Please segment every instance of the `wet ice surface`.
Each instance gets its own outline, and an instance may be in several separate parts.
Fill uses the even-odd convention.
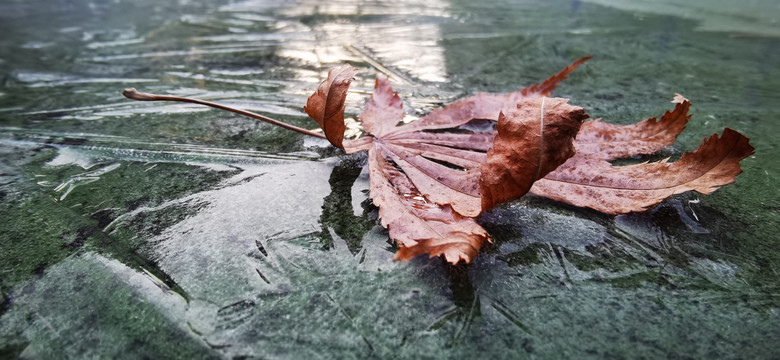
[[[289,2],[259,1],[71,3],[46,6],[34,2],[0,4],[0,70],[0,215],[5,221],[0,234],[0,355],[27,358],[255,357],[259,358],[522,357],[772,357],[778,333],[778,201],[776,149],[779,43],[771,36],[772,4],[754,3],[761,27],[718,28],[666,15],[666,5],[651,9],[628,7],[626,12],[577,1],[474,4],[467,2]],[[589,54],[596,58],[569,78],[557,92],[606,120],[625,123],[663,114],[674,91],[693,100],[695,117],[670,154],[692,149],[705,136],[729,126],[749,134],[758,154],[746,162],[738,183],[710,195],[679,195],[650,212],[612,217],[530,197],[486,213],[480,220],[494,238],[470,266],[447,267],[437,259],[418,258],[408,263],[391,262],[394,250],[367,197],[368,181],[361,156],[345,156],[318,139],[309,139],[235,116],[186,104],[126,102],[119,94],[123,87],[219,101],[311,128],[300,107],[332,66],[348,61],[360,69],[348,103],[349,116],[357,116],[378,72],[387,75],[401,95],[409,121],[462,96],[481,91],[508,92],[550,75],[574,59]],[[726,7],[711,12],[740,24],[748,7],[732,14]]]

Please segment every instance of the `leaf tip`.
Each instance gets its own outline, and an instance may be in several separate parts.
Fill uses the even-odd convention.
[[[681,104],[685,102],[689,102],[689,100],[680,94],[679,93],[675,93],[675,95],[672,101],[670,102],[677,104]]]
[[[550,96],[559,83],[565,79],[570,74],[581,65],[593,57],[589,55],[579,58],[558,73],[550,77],[543,82],[531,85],[521,90],[525,96],[533,94],[544,96]]]

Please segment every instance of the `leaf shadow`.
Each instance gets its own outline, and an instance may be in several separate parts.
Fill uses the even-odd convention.
[[[364,235],[375,226],[376,218],[369,215],[376,210],[370,200],[362,201],[361,206],[363,211],[359,216],[354,214],[352,194],[352,189],[360,175],[366,162],[365,154],[357,154],[348,156],[342,156],[330,175],[329,182],[332,192],[324,198],[320,220],[322,231],[318,234],[325,249],[331,249],[334,245],[334,240],[331,234],[330,230],[346,241],[349,250],[354,256],[361,248],[361,242]]]
[[[716,292],[723,301],[744,302],[757,308],[778,305],[775,286],[756,286],[749,281],[753,273],[763,271],[760,263],[746,257],[739,239],[749,227],[739,219],[699,201],[695,194],[680,194],[645,212],[613,216],[540,198],[529,198],[514,202],[483,215],[481,223],[493,236],[494,244],[483,249],[483,256],[525,273],[532,267],[541,268],[568,286],[587,283],[605,283],[616,287],[634,289],[650,286],[673,291]]]

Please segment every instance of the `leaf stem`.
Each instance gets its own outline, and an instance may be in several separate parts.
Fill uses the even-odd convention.
[[[170,101],[194,103],[232,112],[240,114],[297,132],[306,135],[322,138],[326,138],[324,134],[315,132],[288,124],[259,114],[252,112],[212,102],[191,98],[175,96],[153,94],[140,92],[133,88],[127,88],[122,93],[126,98],[139,101]]]

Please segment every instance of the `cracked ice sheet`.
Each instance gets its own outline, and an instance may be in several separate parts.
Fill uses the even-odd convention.
[[[56,353],[103,356],[122,353],[131,341],[155,337],[136,351],[152,351],[158,356],[170,350],[227,356],[313,356],[338,353],[363,356],[372,353],[390,356],[404,343],[416,342],[434,348],[441,347],[439,338],[427,336],[431,324],[452,306],[440,260],[394,263],[385,230],[378,226],[365,234],[361,248],[354,255],[333,231],[334,248],[326,251],[313,233],[318,232],[323,198],[331,191],[327,181],[336,159],[319,162],[293,161],[262,165],[239,165],[243,171],[210,190],[188,195],[151,208],[139,208],[121,217],[107,229],[119,228],[134,217],[190,202],[205,204],[197,213],[171,226],[158,235],[144,240],[142,251],[186,293],[187,301],[144,270],[134,270],[115,260],[91,253],[75,256],[46,270],[43,276],[14,291],[15,306],[2,319],[1,345],[11,339],[26,339],[24,355],[46,357]],[[25,324],[29,314],[35,317],[32,327]]]
[[[323,199],[331,191],[328,180],[336,158],[320,162],[284,162],[263,166],[241,165],[242,172],[226,180],[218,188],[173,200],[168,203],[194,202],[208,204],[194,215],[164,230],[160,235],[146,240],[148,256],[187,293],[190,301],[186,314],[181,320],[213,348],[227,356],[264,356],[294,353],[299,356],[333,353],[366,354],[373,351],[388,355],[406,339],[395,333],[423,333],[452,302],[446,291],[446,280],[437,260],[418,263],[394,263],[385,230],[378,226],[364,236],[361,249],[352,255],[344,241],[327,228],[334,240],[334,249],[324,250],[315,234],[321,231],[320,218]],[[166,208],[164,204],[153,209],[141,209],[121,220],[126,221],[144,211],[154,211]],[[333,328],[342,329],[337,332],[324,331]],[[424,338],[425,343],[439,340]]]
[[[258,249],[258,243],[265,247],[269,239],[294,238],[321,231],[319,221],[323,199],[330,191],[328,180],[333,164],[333,160],[322,162],[285,162],[269,165],[241,165],[242,172],[227,180],[219,188],[195,194],[195,201],[209,204],[196,214],[168,228],[156,237],[149,239],[150,257],[195,300],[219,305],[279,286],[284,281],[274,281],[270,287],[256,271],[262,254]]]
[[[184,298],[170,290],[152,275],[134,270],[119,262],[96,253],[87,252],[67,259],[47,269],[41,278],[30,282],[14,295],[14,305],[0,320],[0,347],[8,346],[7,340],[23,338],[28,342],[19,358],[117,358],[126,355],[127,348],[134,348],[138,357],[143,355],[163,357],[174,356],[213,356],[213,351],[188,328],[183,320],[186,316],[187,304]],[[137,346],[138,339],[143,343],[142,347]]]

